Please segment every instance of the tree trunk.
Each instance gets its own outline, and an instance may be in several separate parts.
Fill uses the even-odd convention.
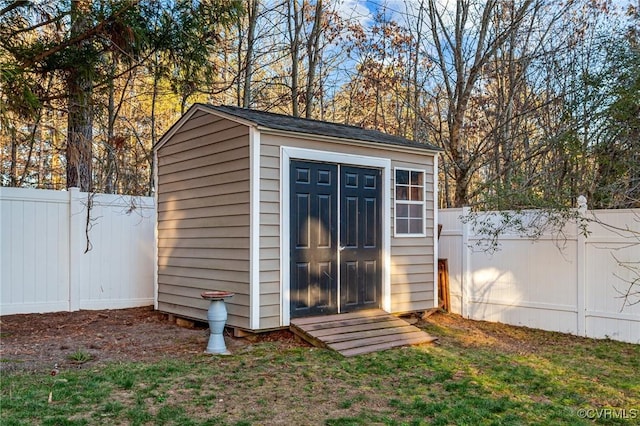
[[[22,186],[26,180],[32,160],[36,142],[36,134],[39,127],[40,119],[42,115],[42,110],[39,110],[31,129],[29,139],[29,151],[26,159],[21,177],[18,181],[16,186]]]
[[[236,71],[235,69],[236,76],[241,76],[243,73],[242,50],[242,23],[239,19],[237,23],[238,36],[238,40],[236,52],[237,57],[236,66]],[[240,78],[235,78],[235,84],[236,106],[243,106],[243,99],[244,97],[242,89],[243,89],[243,85]]]
[[[117,172],[117,162],[114,144],[113,143],[115,135],[115,120],[116,116],[115,105],[115,90],[114,77],[111,77],[108,83],[108,97],[107,140],[105,145],[106,151],[106,163],[104,172],[105,178],[104,188],[105,192],[111,194],[116,192]],[[116,68],[116,61],[112,57],[111,72],[111,76],[115,76]]]
[[[249,2],[247,14],[248,21],[247,40],[247,47],[245,61],[244,77],[243,100],[243,107],[250,108],[252,103],[251,88],[253,73],[255,35],[255,31],[258,15],[258,0],[250,0]]]
[[[159,62],[158,54],[154,55],[155,66],[154,66],[151,107],[150,121],[151,127],[151,149],[153,150],[157,142],[156,125],[156,106],[159,88],[159,84],[160,76],[158,72]],[[154,183],[155,156],[151,154],[151,160],[148,183],[148,195],[152,195],[155,187],[155,181]]]
[[[410,87],[413,94],[413,103],[412,107],[413,111],[412,139],[419,142],[420,137],[419,132],[420,126],[419,115],[418,111],[420,111],[420,88],[418,83],[419,65],[421,58],[420,46],[422,45],[423,24],[424,18],[424,0],[420,0],[420,4],[416,24],[416,33],[415,48],[412,66],[412,79]],[[425,134],[424,138],[427,139]]]
[[[441,160],[442,158],[441,165],[443,170],[444,192],[444,208],[452,208],[450,193],[450,183],[449,174],[448,161],[444,155],[441,155]],[[439,171],[435,171],[436,173]]]
[[[316,71],[320,54],[319,44],[320,36],[322,31],[321,27],[322,9],[322,0],[317,0],[315,10],[314,23],[307,44],[308,66],[308,72],[306,88],[305,118],[312,118],[312,110],[314,95],[314,87]]]
[[[300,16],[299,6],[296,0],[292,0],[288,7],[288,28],[290,37],[291,73],[291,91],[292,113],[293,117],[299,117],[299,91],[298,87],[299,77],[299,72],[298,68],[299,60],[299,39],[302,26],[302,20]]]
[[[9,175],[9,187],[16,187],[18,182],[17,173],[17,148],[18,144],[17,137],[17,132],[14,126],[10,126],[11,142],[11,153]]]
[[[450,121],[449,126],[449,138],[448,142],[453,162],[453,175],[455,183],[454,199],[454,203],[453,207],[463,207],[469,204],[468,194],[469,184],[469,159],[465,158],[462,149],[462,134],[461,129],[463,122],[463,117],[457,117]]]
[[[92,100],[93,84],[91,76],[91,65],[78,63],[79,67],[69,70],[67,78],[68,101],[67,152],[66,158],[67,162],[67,188],[78,187],[81,191],[88,192],[92,190],[92,136],[93,114]],[[90,24],[87,18],[90,5],[89,0],[72,0],[71,5],[71,38],[86,31]],[[85,48],[86,40],[79,48]]]

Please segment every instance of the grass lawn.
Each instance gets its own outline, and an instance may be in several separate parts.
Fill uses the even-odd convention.
[[[326,350],[307,347],[280,348],[273,342],[259,343],[227,357],[195,355],[152,363],[115,363],[63,370],[56,376],[23,372],[2,373],[0,419],[1,425],[83,425],[87,424],[176,425],[406,425],[593,424],[640,424],[640,345],[585,339],[561,334],[466,320],[450,315],[437,315],[432,319],[417,325],[439,338],[439,343],[347,358]]]

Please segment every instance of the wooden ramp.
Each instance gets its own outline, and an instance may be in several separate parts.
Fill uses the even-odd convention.
[[[403,346],[432,342],[436,339],[425,332],[401,319],[378,309],[350,313],[324,316],[320,316],[291,319],[290,329],[297,335],[316,346],[332,349],[347,357],[362,354]]]

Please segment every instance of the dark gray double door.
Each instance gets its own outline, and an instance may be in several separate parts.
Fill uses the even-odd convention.
[[[342,165],[297,161],[290,161],[290,226],[291,232],[290,247],[291,251],[290,288],[290,317],[297,317],[345,312],[380,307],[382,282],[381,259],[382,226],[381,215],[381,170]]]

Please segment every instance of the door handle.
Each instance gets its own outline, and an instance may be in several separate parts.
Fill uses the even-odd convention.
[[[339,251],[341,252],[346,249],[346,246],[339,246]]]

